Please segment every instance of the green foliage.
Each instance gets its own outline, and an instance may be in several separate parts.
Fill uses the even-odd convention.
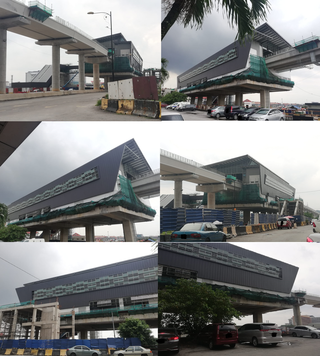
[[[169,79],[169,73],[166,68],[167,68],[168,60],[164,58],[161,58],[161,85],[164,84],[165,81]]]
[[[197,334],[203,327],[209,323],[220,322],[230,322],[234,317],[239,318],[241,314],[237,310],[233,308],[230,296],[227,291],[217,290],[213,290],[212,287],[203,283],[199,283],[194,280],[178,279],[176,285],[168,285],[162,290],[158,290],[159,302],[159,322],[162,326],[179,327],[191,336]]]
[[[101,106],[101,99],[99,99],[96,104],[95,106]]]
[[[182,23],[186,27],[188,25],[197,29],[201,28],[204,20],[205,15],[209,14],[214,10],[218,11],[222,9],[223,15],[225,15],[230,26],[232,27],[237,26],[238,30],[237,37],[242,43],[245,39],[246,35],[252,35],[256,25],[267,18],[267,13],[271,8],[268,0],[232,0],[228,1],[222,0],[163,0],[162,2],[163,10],[166,14],[161,26],[162,40],[169,30],[176,21]]]
[[[7,225],[9,226],[0,228],[0,240],[7,242],[21,241],[25,239],[26,237],[27,229],[19,226],[13,225]]]
[[[0,228],[4,227],[7,220],[8,213],[8,209],[6,205],[1,203],[0,204]]]
[[[135,337],[140,339],[142,346],[146,346],[147,347],[156,345],[156,341],[152,335],[151,336],[151,331],[147,323],[143,320],[136,319],[132,318],[127,318],[126,320],[119,325],[119,333],[122,338],[126,338]]]
[[[162,102],[167,104],[169,105],[174,103],[175,102],[187,101],[187,95],[182,93],[176,92],[174,90],[174,92],[167,94],[166,95],[162,97]]]

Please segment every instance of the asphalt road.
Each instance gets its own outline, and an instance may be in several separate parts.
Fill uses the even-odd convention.
[[[306,226],[300,226],[296,228],[291,229],[273,230],[247,235],[237,236],[227,241],[231,242],[306,242],[306,237],[307,239],[308,234],[313,233],[311,224]]]
[[[0,117],[2,121],[152,121],[159,122],[159,120],[130,115],[120,115],[102,110],[98,107],[95,106],[98,100],[102,98],[103,93],[73,94],[72,95],[47,97],[0,102]]]
[[[244,355],[263,356],[300,356],[319,355],[320,339],[302,338],[284,337],[282,343],[280,343],[275,347],[268,345],[263,345],[256,347],[256,348],[249,344],[237,344],[235,348],[231,349],[228,347],[222,347],[211,350],[207,347],[203,346],[190,345],[181,347],[178,356],[199,356],[212,355],[212,353],[226,356]]]

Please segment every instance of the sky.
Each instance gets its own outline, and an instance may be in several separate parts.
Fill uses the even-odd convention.
[[[197,122],[187,121],[182,123],[178,122],[170,122],[170,131],[179,133],[176,139],[161,139],[160,148],[204,165],[214,163],[248,154],[256,160],[286,181],[296,189],[296,198],[303,198],[304,204],[316,210],[320,208],[320,168],[316,159],[319,149],[318,145],[320,129],[318,122],[266,122],[257,122],[255,127],[250,123],[241,121],[221,122]],[[161,181],[161,194],[173,194],[173,181]],[[196,194],[195,184],[183,182],[183,194]],[[167,126],[161,125],[162,137],[168,137]]]
[[[176,88],[177,84],[176,77],[193,66],[234,42],[237,33],[236,29],[230,27],[226,16],[221,9],[218,13],[216,10],[206,16],[201,30],[196,30],[189,27],[185,28],[180,24],[175,24],[169,31],[166,36],[162,41],[162,57],[166,58],[169,62],[167,68],[171,77],[164,84],[164,88]],[[320,3],[314,0],[305,0],[301,7],[293,6],[291,0],[269,0],[271,8],[267,16],[267,21],[262,21],[258,24],[260,25],[266,22],[288,42],[293,46],[294,43],[312,36],[320,36],[318,21],[318,15],[320,8]],[[289,72],[278,73],[282,76],[289,77],[295,82],[294,90],[287,92],[271,93],[270,98],[271,102],[289,103],[295,103],[320,102],[320,92],[318,83],[320,78],[320,68],[316,66],[312,69],[300,69]],[[247,99],[255,101],[260,101],[259,94],[245,95],[243,99]]]
[[[114,34],[121,32],[127,41],[132,41],[143,60],[143,68],[160,68],[161,44],[160,29],[161,13],[160,0],[139,0],[135,1],[127,0],[110,0],[106,2],[99,0],[41,0],[40,2],[48,7],[53,9],[53,19],[57,16],[75,26],[93,38],[97,38],[110,35],[110,26],[109,19],[105,20],[103,14],[88,15],[87,12],[103,12],[112,13],[112,29]],[[11,75],[14,82],[25,81],[25,75],[27,71],[41,70],[45,64],[52,64],[52,51],[50,46],[40,46],[35,44],[35,40],[8,32],[7,63],[7,81],[11,82]],[[78,65],[78,55],[67,55],[65,50],[60,49],[61,60],[61,64],[69,64]],[[18,0],[27,4],[28,0]]]
[[[6,161],[0,168],[0,202],[7,205],[79,167],[129,140],[134,138],[152,170],[160,169],[159,156],[159,138],[145,133],[151,123],[127,122],[110,122],[106,123],[92,122],[42,122]],[[158,211],[153,222],[136,223],[137,234],[157,235],[159,231],[159,197],[149,199],[152,208]],[[122,224],[113,226],[95,227],[95,235],[123,235]],[[80,230],[80,234],[85,230]]]
[[[307,292],[307,294],[320,296],[320,281],[315,276],[314,272],[318,270],[318,258],[320,251],[320,244],[281,242],[275,243],[239,243],[235,245],[278,260],[290,264],[299,268],[292,290],[293,291],[303,290]],[[263,315],[263,322],[273,322],[281,325],[288,323],[288,319],[293,317],[293,309],[269,313]],[[301,315],[311,315],[320,317],[320,309],[309,305],[301,306]],[[248,322],[252,322],[252,316],[249,316],[235,321],[238,325],[242,325]]]

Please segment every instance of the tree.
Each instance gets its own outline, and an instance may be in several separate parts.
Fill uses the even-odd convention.
[[[21,241],[25,239],[26,237],[27,229],[19,226],[13,225],[9,225],[6,227],[1,227],[0,230],[0,240],[7,242]]]
[[[162,290],[158,290],[159,300],[159,321],[162,326],[180,327],[191,336],[200,331],[203,327],[209,323],[220,322],[230,322],[234,317],[239,318],[241,314],[237,310],[233,308],[230,296],[227,292],[218,289],[213,291],[212,286],[203,283],[199,283],[194,280],[182,279],[178,279],[176,285],[168,285]]]
[[[140,339],[142,345],[145,346],[151,346],[156,345],[156,341],[152,335],[151,336],[151,331],[149,327],[145,321],[143,320],[136,319],[132,318],[127,318],[126,320],[119,325],[119,333],[122,338],[126,338],[135,337]]]
[[[214,10],[219,11],[221,7],[232,27],[237,26],[238,30],[237,37],[240,41],[244,41],[247,34],[252,35],[254,29],[260,20],[265,20],[267,15],[267,11],[270,10],[269,0],[250,0],[251,4],[246,0],[163,0],[162,2],[164,11],[166,14],[161,26],[161,34],[163,39],[173,24],[177,21],[183,24],[185,28],[188,25],[197,29],[201,28],[205,15],[210,13]]]
[[[166,94],[166,95],[162,97],[162,102],[168,104],[168,105],[173,103],[176,102],[186,101],[187,99],[187,95],[182,93],[176,92],[174,90],[174,92]]]
[[[1,203],[0,204],[0,228],[4,227],[7,220],[8,213],[8,209],[6,205]]]
[[[161,58],[161,85],[163,85],[165,81],[169,79],[169,73],[166,68],[168,63],[168,60],[164,58]]]

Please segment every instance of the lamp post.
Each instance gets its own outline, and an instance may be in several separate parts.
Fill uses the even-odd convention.
[[[112,71],[112,81],[114,81],[114,53],[113,42],[112,25],[112,14],[110,10],[110,13],[104,12],[89,12],[86,14],[91,14],[89,15],[96,14],[104,14],[109,16],[110,18],[110,23],[111,37],[110,35],[111,43],[111,49]],[[106,15],[105,17],[107,17]]]

